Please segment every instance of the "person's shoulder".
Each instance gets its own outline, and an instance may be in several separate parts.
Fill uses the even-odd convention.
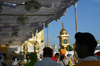
[[[41,61],[35,62],[38,63],[42,63],[42,59]]]
[[[57,66],[62,66],[60,64],[52,60],[52,63],[56,65]]]
[[[100,61],[83,61],[81,62],[74,65],[75,66],[100,66]]]
[[[34,66],[38,66],[43,62],[39,61],[37,62],[36,62]]]
[[[54,61],[55,65],[58,66],[62,66],[60,64]]]

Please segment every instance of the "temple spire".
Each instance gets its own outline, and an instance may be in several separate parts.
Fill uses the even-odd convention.
[[[62,21],[62,28],[64,28],[64,23]]]

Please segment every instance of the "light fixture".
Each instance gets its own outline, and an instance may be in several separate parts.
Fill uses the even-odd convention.
[[[19,16],[17,19],[17,23],[21,25],[26,25],[27,24],[29,20],[28,21],[28,17],[24,16]]]
[[[3,10],[3,9],[0,5],[0,14]]]
[[[25,7],[26,11],[33,13],[38,11],[40,8],[41,7],[40,3],[39,3],[36,1],[30,1],[25,3]]]
[[[18,36],[18,32],[12,32],[11,36]]]

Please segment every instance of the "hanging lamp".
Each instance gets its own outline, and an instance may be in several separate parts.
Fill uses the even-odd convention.
[[[25,7],[26,11],[33,13],[38,11],[40,8],[41,7],[40,3],[39,3],[36,1],[30,1],[25,3]]]
[[[24,16],[19,16],[17,19],[17,23],[21,25],[26,25],[27,24],[29,20],[28,21],[28,17]]]

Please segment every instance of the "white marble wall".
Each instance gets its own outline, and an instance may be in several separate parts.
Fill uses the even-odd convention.
[[[28,51],[29,53],[34,52],[34,46],[32,45],[30,46],[28,46]]]
[[[23,52],[23,46],[9,46],[8,48],[8,52],[11,53],[13,52],[18,53]],[[29,53],[34,52],[34,46],[32,45],[33,46],[28,46],[28,51]]]
[[[18,53],[23,52],[23,46],[9,46],[8,48],[8,52],[11,53],[13,52]],[[34,45],[29,45],[28,47],[28,51],[29,53],[34,52]],[[40,45],[40,50],[39,55],[42,54],[43,54],[44,42]]]

